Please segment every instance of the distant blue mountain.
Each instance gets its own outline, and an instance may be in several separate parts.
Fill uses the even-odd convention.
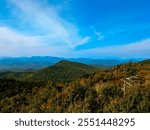
[[[131,61],[133,60],[129,59],[120,60],[106,59],[97,59],[79,58],[63,58],[47,56],[34,56],[32,57],[15,57],[17,58],[11,57],[0,57],[0,71],[31,71],[36,70],[50,66],[55,64],[62,60],[67,60],[69,61],[82,63],[94,66],[101,67],[111,67],[119,64],[128,63],[126,62]],[[142,59],[134,59],[133,61],[140,61]]]

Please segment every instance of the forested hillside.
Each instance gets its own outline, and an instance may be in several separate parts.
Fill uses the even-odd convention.
[[[118,65],[112,68],[105,70],[98,70],[92,67],[83,64],[65,61],[62,61],[53,66],[44,69],[37,72],[27,74],[22,78],[23,80],[8,79],[5,73],[1,74],[0,85],[0,112],[150,112],[150,60],[146,60],[138,63],[134,63],[130,62],[126,64]],[[27,75],[28,78],[24,78]],[[14,78],[10,76],[9,78]]]
[[[39,71],[31,72],[2,72],[0,77],[4,79],[13,79],[21,81],[43,81],[45,82],[50,81],[57,82],[61,82],[65,83],[66,82],[70,82],[77,79],[82,77],[83,76],[87,76],[94,72],[98,70],[97,68],[84,64],[62,60],[54,65],[48,67],[40,70]]]
[[[31,78],[34,80],[39,80],[50,81],[48,80],[55,82],[55,81],[64,82],[69,82],[77,79],[90,74],[95,70],[97,69],[91,66],[75,62],[72,62],[63,60],[56,64],[47,68],[43,69],[42,70],[35,73],[33,75]]]

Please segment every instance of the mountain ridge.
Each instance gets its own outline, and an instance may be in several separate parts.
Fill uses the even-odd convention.
[[[81,77],[85,75],[91,74],[95,69],[96,71],[96,68],[89,65],[84,64],[76,62],[66,61],[67,60],[63,60],[61,61],[60,61],[54,65],[47,67],[36,72],[32,75],[31,79],[38,80],[44,80],[48,81],[49,80],[54,81],[65,82],[69,82]]]
[[[41,69],[57,63],[62,60],[66,60],[74,62],[77,62],[89,65],[100,67],[112,67],[120,64],[127,63],[131,59],[99,59],[81,58],[63,58],[59,57],[43,56],[34,56],[30,57],[0,57],[0,71],[19,71],[17,72],[24,71],[32,71]],[[137,61],[134,59],[133,58],[133,62],[141,61],[143,59],[137,59]],[[132,58],[131,60],[132,61]]]

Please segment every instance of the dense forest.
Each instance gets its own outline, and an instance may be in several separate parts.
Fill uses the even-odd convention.
[[[102,112],[100,113],[117,112],[135,112],[139,113],[150,112],[150,60],[147,60],[135,63],[130,62],[126,64],[117,65],[117,66],[109,68],[97,68],[87,65],[79,63],[67,61],[61,61],[49,67],[42,69],[38,71],[30,72],[4,72],[0,73],[0,112],[51,112],[71,112],[69,113],[84,112],[88,113],[90,112],[95,113]]]

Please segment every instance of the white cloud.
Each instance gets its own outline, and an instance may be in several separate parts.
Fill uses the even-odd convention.
[[[22,56],[41,55],[41,56],[44,55],[67,57],[83,57],[94,58],[113,57],[130,58],[134,57],[135,58],[150,58],[150,39],[146,39],[136,42],[128,44],[112,46],[102,47],[92,49],[80,50],[76,50],[72,48],[72,49],[66,45],[60,46],[59,44],[57,45],[51,45],[51,46],[43,44],[43,39],[47,39],[46,38],[45,36],[29,36],[22,34],[11,28],[5,27],[0,26],[0,55],[3,56]],[[89,40],[89,38],[84,38],[86,39],[81,40],[79,44],[81,44]]]
[[[7,27],[1,26],[0,27],[0,41],[1,45],[3,44],[7,46],[5,47],[9,47],[10,45],[14,46],[18,45],[16,46],[31,46],[33,47],[39,45],[40,39],[40,37],[36,36],[29,36],[21,34],[18,32],[14,30]]]
[[[82,50],[71,52],[70,52],[69,56],[73,56],[75,55],[77,57],[99,58],[112,57],[130,58],[150,58],[150,39],[144,39],[144,40],[128,44],[122,45],[112,46],[102,47],[91,49]]]
[[[79,35],[78,29],[76,26],[62,18],[59,14],[56,7],[51,5],[44,4],[44,2],[42,3],[38,3],[42,1],[28,0],[20,0],[22,1],[16,0],[10,0],[11,3],[20,10],[19,13],[21,14],[19,14],[22,19],[23,22],[25,18],[30,25],[31,26],[38,30],[40,30],[40,34],[41,32],[45,37],[50,45],[56,45],[58,44],[62,46],[64,45],[64,46],[66,45],[72,48],[73,48],[79,45],[87,43],[90,38],[88,37],[83,37]]]
[[[3,26],[4,27],[0,26],[0,56],[23,56],[40,55],[58,55],[62,52],[57,50],[64,50],[64,51],[68,49],[67,47],[57,46],[58,45],[54,46],[49,47],[49,46],[42,43],[43,41],[40,39],[45,39],[44,37],[40,36],[29,36],[22,34],[21,34],[15,30],[14,29]]]
[[[96,31],[94,27],[92,25],[91,28],[96,36],[97,36],[97,40],[103,40],[104,39],[104,35],[102,35],[102,33]]]
[[[80,45],[82,45],[90,41],[92,37],[86,36],[84,37],[80,36],[78,28],[73,24],[62,18],[57,10],[57,7],[53,6],[49,6],[43,3],[38,3],[42,1],[36,0],[10,0],[8,1],[13,4],[13,8],[16,7],[16,12],[18,12],[16,16],[18,21],[18,17],[21,20],[16,22],[22,23],[23,27],[26,21],[28,25],[31,25],[26,27],[33,31],[33,34],[31,35],[24,34],[19,31],[13,29],[6,26],[0,26],[0,56],[21,56],[42,55],[46,55],[66,57],[89,57],[93,58],[108,57],[150,57],[150,39],[146,39],[142,41],[137,42],[123,45],[103,47],[93,49],[81,50],[76,50],[75,48]],[[94,33],[97,37],[97,40],[101,40],[105,38],[101,33],[96,31],[94,27],[91,27]]]

